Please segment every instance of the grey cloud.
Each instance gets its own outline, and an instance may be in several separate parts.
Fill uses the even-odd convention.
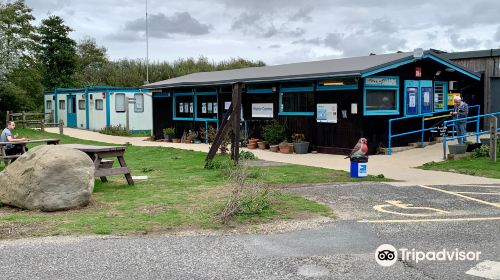
[[[272,44],[274,45],[270,45],[269,48],[281,48],[281,45],[277,44]]]
[[[149,28],[149,32],[152,37],[161,38],[167,38],[172,34],[202,35],[209,33],[212,28],[211,25],[201,23],[187,12],[183,12],[181,13],[176,13],[171,16],[167,16],[162,13],[151,15],[148,20]],[[144,32],[145,28],[145,18],[139,18],[125,24],[125,29],[123,31]]]
[[[380,32],[390,34],[398,31],[397,26],[396,28],[397,25],[387,18],[378,18],[374,20],[373,20],[371,25],[371,29],[376,32]]]
[[[312,20],[311,12],[312,13],[314,9],[310,6],[307,6],[299,8],[299,10],[289,16],[289,20],[292,21],[296,21],[311,22]]]
[[[494,39],[495,41],[500,42],[500,25],[499,25],[495,34]]]
[[[450,41],[453,47],[460,49],[464,49],[469,48],[476,47],[480,45],[480,41],[474,38],[467,38],[463,39],[456,33],[451,33],[450,36]]]
[[[292,29],[285,23],[275,23],[273,19],[268,19],[262,16],[261,14],[244,12],[237,18],[232,22],[231,27],[232,31],[240,31],[247,35],[252,35],[259,38],[269,38],[277,36],[295,37],[299,37],[305,34],[305,30],[299,27]]]

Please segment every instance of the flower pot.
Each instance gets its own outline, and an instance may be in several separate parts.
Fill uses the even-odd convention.
[[[197,140],[199,139],[195,140],[192,142],[195,144],[201,144],[201,140]]]
[[[261,142],[257,142],[258,146],[259,149],[261,150],[265,150],[267,145],[267,143],[263,141]]]
[[[278,152],[279,146],[280,145],[270,145],[270,151],[274,152]]]
[[[165,138],[168,142],[172,142],[172,140],[174,135],[169,135],[171,134],[167,135],[164,135],[164,140]]]
[[[491,139],[489,138],[481,138],[480,140],[481,144],[490,146],[491,142]]]
[[[285,143],[287,144],[280,144],[279,147],[280,152],[286,154],[293,154],[294,147],[293,144]]]
[[[448,145],[450,154],[465,154],[467,149],[467,144],[458,144],[454,145]]]
[[[174,143],[180,143],[181,141],[181,139],[179,138],[173,138],[172,141]]]
[[[248,149],[256,149],[257,147],[257,143],[248,143],[247,146]]]
[[[483,143],[473,143],[471,144],[467,144],[467,147],[466,152],[472,152],[476,149],[481,148],[482,144]]]
[[[294,149],[295,153],[300,154],[308,154],[309,142],[303,141],[305,142],[300,142],[294,143]]]

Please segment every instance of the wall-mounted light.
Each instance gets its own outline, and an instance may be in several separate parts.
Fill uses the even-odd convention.
[[[451,73],[455,71],[453,68],[446,68],[445,71]]]
[[[442,72],[439,70],[435,73],[435,76],[439,76]]]

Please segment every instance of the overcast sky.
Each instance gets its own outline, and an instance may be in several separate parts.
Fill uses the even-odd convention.
[[[183,0],[172,1],[149,0],[150,59],[171,61],[183,57],[196,57],[203,55],[217,61],[237,57],[264,61],[268,64],[274,64],[385,53],[399,51],[410,51],[416,48],[432,48],[450,51],[458,51],[496,48],[500,47],[500,0],[442,0],[438,1],[374,0]],[[34,14],[38,21],[51,14],[61,16],[74,31],[71,35],[77,41],[89,36],[95,38],[99,44],[105,46],[111,59],[126,58],[144,58],[146,54],[145,33],[145,0],[26,0],[27,4],[34,9]]]

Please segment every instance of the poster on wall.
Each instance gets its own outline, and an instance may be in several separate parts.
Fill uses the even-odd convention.
[[[409,96],[409,102],[408,100],[409,107],[413,108],[416,107],[416,91],[414,90],[409,90],[408,93],[409,93],[408,98]]]
[[[273,109],[273,103],[252,103],[252,117],[255,118],[273,118],[274,114]]]
[[[202,103],[202,113],[205,114],[207,113],[207,103]]]
[[[218,113],[218,106],[216,101],[214,104],[213,102],[213,113],[216,114]]]
[[[208,110],[207,110],[209,115],[210,114],[214,111],[212,110],[213,108],[213,103],[208,103]]]
[[[189,113],[193,113],[194,109],[193,102],[189,103]]]
[[[336,123],[338,122],[337,115],[337,104],[317,104],[317,122],[322,123]]]
[[[184,113],[184,103],[179,103],[179,111],[180,113]]]

